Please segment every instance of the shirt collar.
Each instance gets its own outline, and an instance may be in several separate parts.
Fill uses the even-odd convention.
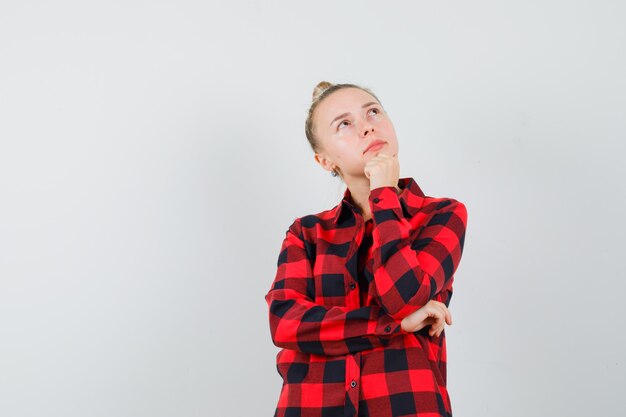
[[[412,208],[409,203],[411,197],[414,196],[423,198],[425,195],[415,180],[411,177],[406,177],[404,178],[399,178],[398,183],[400,190],[398,197],[405,215],[409,215],[412,216],[414,214]],[[332,223],[337,224],[345,213],[349,214],[359,210],[350,202],[351,194],[349,188],[346,188],[344,195],[340,203],[336,207],[335,215]]]

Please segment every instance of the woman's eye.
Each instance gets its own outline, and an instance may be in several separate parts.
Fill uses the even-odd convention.
[[[375,114],[379,114],[380,113],[379,109],[375,108],[371,108],[373,109],[370,109],[370,111],[375,111]]]
[[[343,121],[339,123],[338,128],[341,128],[344,122],[345,123],[350,123],[346,120]]]

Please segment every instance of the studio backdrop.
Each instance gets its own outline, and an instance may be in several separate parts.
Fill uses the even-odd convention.
[[[0,3],[0,415],[10,417],[132,417],[273,416],[281,386],[264,297],[275,276],[281,241],[294,218],[335,207],[346,187],[317,164],[303,132],[313,87],[320,81],[356,83],[375,91],[396,127],[401,177],[413,177],[428,196],[455,198],[469,210],[465,246],[450,305],[455,324],[447,327],[448,385],[454,416],[622,416],[626,410],[624,277],[624,157],[626,134],[626,4],[616,1],[316,1],[7,1]]]

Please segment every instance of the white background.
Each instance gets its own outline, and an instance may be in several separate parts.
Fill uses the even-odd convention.
[[[413,176],[428,196],[457,198],[469,208],[465,249],[450,307],[455,323],[447,329],[449,389],[455,416],[561,416],[623,415],[626,409],[624,273],[626,96],[626,7],[622,1],[240,1],[1,1],[0,6],[0,415],[9,417],[272,416],[280,388],[264,297],[274,277],[279,249],[287,227],[296,217],[334,207],[345,187],[316,164],[302,129],[313,88],[318,81],[351,82],[371,88],[379,97],[398,131],[401,176]]]

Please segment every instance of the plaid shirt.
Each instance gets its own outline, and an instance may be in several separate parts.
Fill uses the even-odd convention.
[[[402,319],[434,299],[449,305],[454,274],[461,259],[468,213],[463,203],[450,198],[426,197],[415,180],[410,178],[399,178],[400,193],[395,187],[385,186],[370,191],[369,200],[372,216],[370,227],[364,220],[358,207],[351,202],[350,190],[346,189],[342,201],[332,209],[298,218],[289,226],[279,254],[275,279],[265,298],[268,304],[271,336],[274,344],[282,348],[277,355],[277,371],[284,380],[274,417],[393,416],[449,417],[453,414],[446,386],[446,354],[445,331],[438,337],[428,335],[430,325],[415,333],[403,331],[400,324]],[[363,251],[364,240],[370,242]],[[358,260],[359,253],[367,259]]]

